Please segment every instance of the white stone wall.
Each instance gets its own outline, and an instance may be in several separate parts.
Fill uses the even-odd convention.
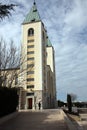
[[[47,65],[49,65],[51,69],[52,73],[53,77],[52,75],[53,79],[53,100],[55,103],[53,104],[56,104],[56,82],[55,69],[55,61],[54,57],[55,59],[54,55],[55,56],[53,47],[47,47]]]
[[[54,59],[53,55],[54,55],[53,47],[47,47],[47,65],[50,65],[52,72],[54,72]]]

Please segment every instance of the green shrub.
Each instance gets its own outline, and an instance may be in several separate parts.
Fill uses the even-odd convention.
[[[68,110],[71,114],[72,110],[72,104],[71,95],[67,94],[67,102]]]

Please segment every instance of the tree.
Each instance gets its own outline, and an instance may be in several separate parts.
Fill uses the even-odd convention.
[[[19,86],[23,85],[23,82],[26,82],[25,75],[28,72],[26,71],[31,71],[32,70],[34,66],[33,67],[33,62],[30,62],[31,65],[32,63],[32,66],[27,70],[26,62],[27,62],[27,57],[26,59],[27,54],[26,56],[22,51],[21,53],[21,48],[19,49],[17,48],[13,42],[14,41],[10,41],[9,46],[2,38],[0,41],[0,87],[4,86],[9,87],[11,88],[14,84],[14,86]],[[26,66],[24,67],[22,66]],[[19,78],[19,82],[18,80]]]
[[[19,52],[17,48],[13,43],[13,41],[10,42],[9,46],[7,46],[5,41],[1,39],[0,44],[0,86],[6,86],[6,83],[10,88],[12,84],[14,80],[14,79],[17,75],[17,70],[20,66],[20,57]]]
[[[62,101],[58,100],[58,107],[64,107],[65,103]]]
[[[68,111],[71,112],[72,112],[72,104],[71,95],[69,94],[67,94],[67,101]]]
[[[11,10],[14,10],[14,6],[17,6],[13,4],[6,5],[1,3],[0,4],[0,19],[2,19],[7,16],[8,18],[10,14],[11,16]]]

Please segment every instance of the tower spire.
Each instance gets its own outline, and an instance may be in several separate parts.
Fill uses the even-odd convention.
[[[36,4],[35,0],[34,1],[34,6]]]
[[[23,24],[31,22],[41,21],[39,13],[37,9],[36,2],[35,1],[37,0],[32,1],[34,2],[32,7],[30,11],[25,18]]]

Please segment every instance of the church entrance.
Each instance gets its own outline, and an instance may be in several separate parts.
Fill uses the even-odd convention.
[[[32,98],[28,98],[28,109],[32,109]]]

